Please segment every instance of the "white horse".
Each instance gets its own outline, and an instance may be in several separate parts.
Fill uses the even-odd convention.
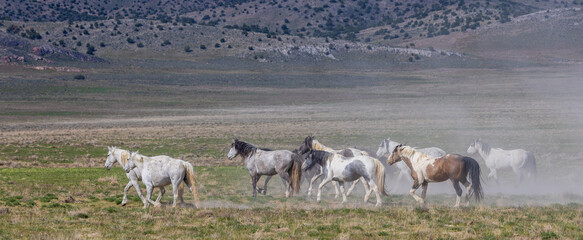
[[[522,181],[525,174],[530,179],[536,179],[536,164],[534,156],[532,152],[521,149],[505,150],[498,148],[492,148],[487,144],[478,139],[471,144],[467,150],[467,154],[473,154],[477,152],[484,159],[486,166],[491,170],[487,179],[494,178],[497,184],[498,184],[497,170],[511,167],[515,174],[519,177],[519,181]]]
[[[384,187],[385,177],[385,170],[383,164],[374,158],[362,155],[351,157],[345,157],[339,154],[324,151],[312,150],[302,165],[304,171],[309,169],[318,164],[323,167],[325,178],[320,184],[318,188],[317,198],[317,202],[321,202],[321,189],[329,182],[334,180],[339,183],[343,200],[342,203],[347,203],[347,197],[344,190],[344,182],[351,182],[363,177],[366,189],[370,188],[372,191],[367,191],[363,202],[367,202],[370,196],[371,192],[374,191],[377,199],[376,206],[380,206],[382,202],[380,194],[387,195]]]
[[[196,183],[193,166],[189,163],[180,159],[176,159],[163,155],[156,158],[152,158],[142,155],[137,152],[131,152],[124,169],[128,173],[135,169],[136,171],[141,173],[142,177],[142,181],[146,187],[146,200],[144,204],[144,208],[148,207],[149,203],[152,203],[155,207],[160,206],[160,202],[155,202],[151,200],[151,195],[154,187],[161,187],[172,184],[174,199],[172,207],[175,207],[179,196],[179,186],[184,181],[193,193],[195,203],[195,207],[199,207],[200,205],[196,187]]]
[[[130,151],[108,146],[108,152],[107,159],[105,163],[105,168],[109,171],[115,162],[118,162],[122,167],[122,168],[126,166],[128,157],[130,156]],[[141,200],[145,204],[146,200],[142,194],[139,183],[142,179],[141,172],[135,171],[137,170],[133,170],[128,173],[126,173],[126,177],[130,180],[124,189],[124,194],[121,206],[125,206],[129,201],[127,198],[127,193],[129,189],[133,186],[136,190]],[[156,201],[158,204],[165,192],[164,187],[160,187],[160,193]],[[181,202],[183,202],[183,197],[182,199],[183,191],[183,186],[181,183],[179,191],[179,197]],[[161,156],[159,156],[152,158],[157,158]]]
[[[396,146],[401,145],[401,143],[395,141],[391,141],[389,137],[381,142],[378,149],[376,153],[377,158],[381,158],[383,155],[392,153],[395,150]],[[399,170],[399,173],[397,177],[397,182],[399,182],[403,179],[407,179],[411,181],[412,180],[411,175],[411,169],[402,161],[400,161],[395,164]],[[416,150],[423,153],[428,154],[434,157],[441,157],[446,155],[445,151],[439,148],[435,147],[431,147],[427,148],[418,149]]]

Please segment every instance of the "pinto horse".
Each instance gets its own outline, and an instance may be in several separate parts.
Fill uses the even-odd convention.
[[[392,153],[396,146],[400,145],[401,143],[394,141],[389,138],[382,140],[376,153],[377,157],[379,158],[384,155],[388,153]],[[399,184],[403,178],[410,180],[409,176],[411,175],[411,171],[407,165],[403,161],[399,161],[396,165],[399,170],[399,173],[397,177],[397,184]],[[435,157],[443,157],[446,153],[445,151],[439,148],[435,147],[430,147],[426,148],[422,148],[417,150]]]
[[[362,156],[371,156],[368,152],[353,148],[348,148],[340,150],[335,150],[326,146],[321,143],[313,136],[309,136],[304,139],[299,149],[300,155],[306,154],[310,151],[315,150],[325,151],[342,155],[347,157]],[[313,183],[324,174],[321,165],[319,174],[314,175],[309,182],[308,192],[308,196],[311,196],[312,191],[313,187]],[[346,194],[348,197],[353,190],[360,179],[356,179],[348,190]],[[335,198],[339,198],[339,191],[336,182],[333,182],[334,187],[335,191]],[[367,186],[365,182],[363,182],[366,191],[369,192],[370,190]]]
[[[451,181],[455,190],[457,195],[455,207],[459,207],[462,191],[459,185],[460,181],[466,188],[466,205],[469,206],[469,199],[473,194],[476,201],[480,201],[483,197],[482,188],[480,182],[480,168],[478,162],[472,158],[455,154],[447,154],[442,157],[433,157],[408,146],[398,145],[389,156],[387,163],[390,165],[403,160],[411,170],[411,176],[414,181],[410,194],[423,208],[425,205],[425,199],[428,183],[433,182],[442,182],[447,180]],[[423,188],[421,197],[417,196],[415,192],[421,185]],[[471,182],[468,182],[467,177],[469,175]]]
[[[235,139],[227,156],[229,160],[232,159],[239,155],[245,160],[247,168],[252,179],[253,193],[253,197],[256,197],[258,188],[257,187],[257,183],[262,175],[272,176],[278,174],[282,179],[286,188],[286,197],[290,197],[291,193],[290,190],[293,190],[293,193],[298,193],[300,188],[301,174],[301,158],[299,155],[287,150],[270,150],[258,148],[249,143]]]
[[[321,166],[325,177],[318,187],[317,200],[319,203],[321,199],[321,190],[329,181],[335,181],[339,183],[343,199],[342,203],[347,202],[347,197],[344,190],[344,182],[348,182],[363,178],[366,188],[372,190],[367,192],[363,202],[367,202],[371,193],[374,190],[377,200],[376,206],[381,206],[381,200],[380,194],[387,195],[384,185],[385,179],[385,170],[383,165],[377,159],[367,156],[362,156],[346,157],[339,154],[324,151],[312,150],[308,155],[302,166],[302,170],[307,170],[313,167],[317,164]]]

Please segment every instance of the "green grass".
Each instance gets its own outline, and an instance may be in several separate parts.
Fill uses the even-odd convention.
[[[407,195],[395,195],[384,198],[384,206],[377,208],[373,207],[373,202],[360,206],[361,196],[350,196],[348,205],[343,207],[329,192],[324,193],[323,203],[318,204],[302,195],[288,199],[283,199],[283,190],[279,179],[274,179],[266,196],[251,197],[249,176],[243,167],[196,167],[200,197],[205,208],[197,209],[186,206],[170,209],[171,198],[169,193],[162,199],[163,207],[144,210],[133,189],[129,192],[131,201],[125,208],[120,205],[122,190],[127,180],[122,170],[116,167],[109,171],[102,168],[34,168],[0,169],[0,237],[5,238],[65,238],[70,235],[86,238],[245,238],[316,238],[320,239],[353,238],[427,238],[456,239],[465,238],[494,239],[519,237],[549,239],[561,238],[580,239],[583,204],[552,205],[539,207],[494,207],[482,205],[458,209],[449,207],[452,197],[446,196],[443,201],[431,195],[431,206],[427,209],[420,209],[408,204],[395,204],[391,203],[411,197]],[[192,198],[187,189],[185,196],[186,203],[192,203]],[[76,200],[72,204],[63,201],[70,196]],[[499,196],[487,196],[492,201]]]

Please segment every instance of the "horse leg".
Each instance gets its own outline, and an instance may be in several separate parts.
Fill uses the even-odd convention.
[[[488,180],[492,178],[496,181],[497,186],[499,186],[498,177],[497,178],[497,173],[496,169],[490,169],[490,172],[487,178],[488,178]]]
[[[323,175],[323,174],[322,170],[321,172],[313,177],[312,178],[310,181],[308,191],[308,197],[310,197],[312,193],[313,185],[313,184],[317,179]]]
[[[127,198],[127,192],[133,185],[131,181],[130,180],[126,186],[125,185],[123,199],[121,205],[124,206],[130,201]],[[141,195],[141,192],[140,193]]]
[[[142,201],[144,205],[145,204],[147,203],[147,200],[143,195],[141,191],[140,185],[139,184],[137,180],[134,179],[130,181],[136,190],[138,194],[138,195]]]
[[[428,182],[424,182],[422,185],[422,190],[421,197],[424,201],[426,197],[427,187],[428,189]]]
[[[377,203],[376,201],[375,207],[378,207],[382,205],[382,200],[380,195],[378,186],[374,181],[373,179],[370,179],[368,183],[365,186],[371,190],[367,190],[367,195],[365,198],[365,204],[368,200],[369,195],[370,197],[370,193],[374,191],[374,194],[375,192]],[[363,180],[363,182],[366,182],[364,179]]]
[[[257,182],[259,179],[259,178],[256,174],[252,174],[254,175],[251,175],[252,184],[253,192],[253,197],[256,197],[257,193]]]
[[[466,193],[465,197],[466,205],[467,206],[469,207],[470,203],[470,193],[469,195],[472,185],[472,183],[471,183],[464,178],[459,181],[466,187]]]
[[[339,193],[338,184],[335,180],[332,184],[333,184],[335,191],[335,198],[339,198],[340,194]]]
[[[327,178],[323,180],[320,184],[318,188],[317,198],[317,202],[320,202],[321,200],[321,191],[323,187],[323,186],[331,181],[332,181],[332,177],[331,176],[327,176]]]
[[[420,185],[417,180],[415,180],[413,185],[411,189],[410,190],[410,194],[417,202],[421,204],[421,207],[424,207],[424,199],[421,198],[415,194],[415,192],[420,186]]]
[[[351,186],[348,190],[346,194],[348,196],[350,196],[351,193],[356,186],[358,182],[362,180],[364,185],[364,180],[361,178],[358,179],[352,182]]]
[[[457,197],[456,198],[456,205],[455,203],[454,207],[458,208],[461,200],[462,190],[460,186],[459,185],[459,181],[457,180],[451,179],[451,181],[456,192]]]
[[[340,186],[340,190],[342,197],[342,204],[346,203],[347,201],[347,197],[345,192],[344,183],[345,182],[338,182],[339,188]]]
[[[267,176],[267,178],[265,180],[264,184],[263,189],[258,189],[258,191],[264,195],[266,195],[267,187],[268,182],[269,182],[272,177],[273,176]]]
[[[364,185],[365,189],[365,193],[364,200],[365,203],[368,202],[368,201],[373,190],[370,185],[370,183],[366,181],[363,178],[362,181]]]
[[[179,198],[180,192],[180,186],[182,183],[183,182],[181,178],[180,180],[176,181],[175,180],[172,184],[173,196],[173,202],[172,206],[173,208],[176,207],[177,202]]]
[[[151,203],[155,206],[153,207],[157,207],[161,204],[155,202],[151,200],[151,196],[153,191],[153,186],[151,184],[147,184],[146,187],[146,203],[145,203],[143,208],[147,208],[149,205],[149,203]]]
[[[160,193],[155,202],[158,203],[160,203],[162,198],[165,193],[165,188],[163,187],[159,187],[160,191]]]
[[[289,198],[291,194],[290,193],[290,192],[293,193],[293,191],[290,191],[291,187],[291,178],[288,174],[287,172],[283,171],[279,173],[279,174],[284,183],[285,188],[286,190],[285,194],[286,198]]]

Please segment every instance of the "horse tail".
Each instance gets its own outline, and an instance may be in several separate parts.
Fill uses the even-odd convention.
[[[292,153],[292,165],[289,171],[290,178],[291,182],[290,183],[295,194],[299,193],[301,184],[301,178],[302,172],[301,168],[302,162],[300,155],[294,153],[293,155]]]
[[[183,161],[183,166],[184,166],[186,170],[186,174],[185,175],[184,180],[189,187],[193,194],[195,201],[195,207],[200,207],[200,203],[197,191],[195,175],[193,166],[189,162]]]
[[[479,202],[479,201],[483,199],[483,190],[480,182],[481,180],[480,173],[481,173],[479,164],[476,160],[470,157],[464,157],[464,169],[469,175],[471,182],[471,187],[469,195],[474,195],[475,200]]]
[[[385,169],[384,165],[378,160],[376,159],[374,160],[375,166],[376,183],[382,195],[388,196],[387,192],[385,189]]]

